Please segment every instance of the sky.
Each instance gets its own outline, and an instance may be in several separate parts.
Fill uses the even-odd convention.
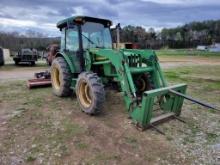
[[[155,28],[156,30],[160,30],[165,27],[170,28],[194,21],[213,20],[220,19],[220,0],[0,0],[0,31],[6,31],[8,32],[17,31],[21,33],[30,29],[34,31],[40,32],[48,36],[59,36],[59,30],[55,27],[58,21],[71,16],[78,15],[84,15],[105,18],[112,20],[114,25],[121,23],[122,27],[128,25],[142,26],[147,29],[151,27]]]

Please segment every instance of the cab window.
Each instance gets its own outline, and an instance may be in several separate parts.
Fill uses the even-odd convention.
[[[61,48],[62,50],[65,49],[65,33],[66,29],[64,27],[61,32]]]
[[[79,47],[79,39],[77,27],[73,27],[75,28],[68,29],[66,32],[66,50],[71,51],[78,51]]]

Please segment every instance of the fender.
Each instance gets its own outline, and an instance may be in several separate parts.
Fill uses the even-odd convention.
[[[70,69],[71,73],[74,73],[75,70],[71,60],[70,57],[63,52],[57,52],[55,56],[55,58],[58,57],[63,57],[67,63]]]

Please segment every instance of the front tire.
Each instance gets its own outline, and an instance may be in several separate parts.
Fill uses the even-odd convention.
[[[56,96],[63,97],[68,96],[70,95],[72,91],[70,87],[71,85],[71,73],[68,65],[64,59],[65,58],[59,57],[58,57],[54,59],[51,66],[51,77],[53,92]]]
[[[81,72],[83,73],[79,74],[78,79],[76,85],[76,91],[77,99],[81,108],[85,113],[90,114],[98,114],[102,110],[104,101],[105,101],[105,94],[104,87],[102,83],[100,78],[97,75],[97,74],[89,72]]]

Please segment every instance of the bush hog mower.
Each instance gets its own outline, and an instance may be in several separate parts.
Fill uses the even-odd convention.
[[[31,79],[27,81],[27,86],[29,89],[41,87],[46,87],[51,86],[51,76],[49,71],[44,71],[46,72],[41,72],[35,73],[34,77],[36,78],[32,79]]]
[[[112,40],[110,32],[110,27],[113,23],[109,20],[82,16],[77,16],[65,19],[57,23],[57,27],[61,30],[61,40],[60,51],[57,52],[51,66],[51,76],[53,92],[56,95],[61,97],[70,95],[72,91],[75,92],[80,106],[83,111],[88,114],[99,114],[102,108],[105,100],[105,87],[110,86],[114,87],[122,93],[127,111],[130,117],[138,127],[143,128],[150,126],[154,126],[154,124],[162,120],[173,117],[179,119],[184,98],[195,102],[195,100],[185,95],[187,84],[181,84],[168,87],[158,62],[158,59],[154,51],[150,50],[128,49],[112,49]],[[213,107],[205,104],[205,106]],[[197,101],[197,103],[203,104],[202,103]]]

